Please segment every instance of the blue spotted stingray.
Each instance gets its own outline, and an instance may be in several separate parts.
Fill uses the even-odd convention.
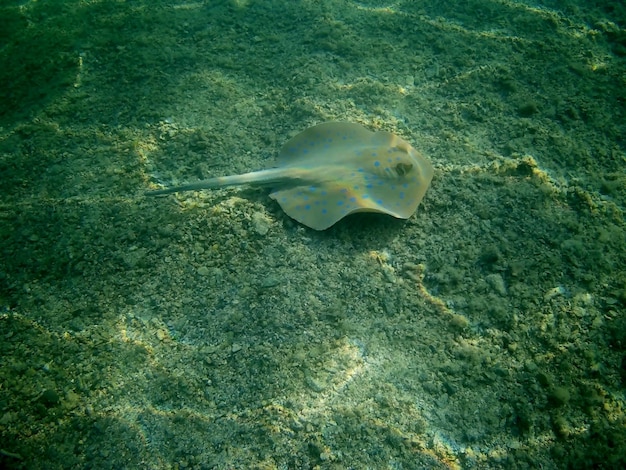
[[[407,219],[415,212],[431,181],[433,174],[433,168],[429,161],[401,138],[385,131],[373,132],[358,124],[341,122],[327,122],[307,129],[289,140],[281,149],[275,168],[231,176],[217,177],[186,185],[147,192],[153,195],[247,184],[271,185],[270,197],[276,200],[286,214],[301,223],[316,230],[325,230],[347,215],[359,212],[375,212],[387,214],[400,219]]]

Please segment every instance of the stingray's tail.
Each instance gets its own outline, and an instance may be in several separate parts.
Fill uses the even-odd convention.
[[[154,196],[165,195],[178,192],[193,191],[221,187],[230,185],[226,177],[217,177],[185,185],[173,187],[150,191],[144,193],[148,196]]]
[[[299,178],[293,174],[293,170],[276,168],[238,175],[219,177],[212,178],[194,183],[180,186],[167,188],[146,192],[146,195],[153,196],[165,195],[177,192],[192,191],[248,184],[262,185],[270,185],[288,179],[294,180]]]

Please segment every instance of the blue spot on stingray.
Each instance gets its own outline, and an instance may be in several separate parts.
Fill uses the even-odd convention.
[[[375,167],[379,167],[380,166],[380,162],[379,161],[375,161],[374,164]]]
[[[307,189],[309,189],[309,191],[314,192],[317,190],[317,187],[313,186],[311,186]]]
[[[337,202],[337,205],[340,206],[344,205],[344,201],[341,201],[341,200]]]
[[[323,196],[327,195],[327,192],[326,191],[322,191],[319,193]]]
[[[372,152],[371,155],[372,157],[376,157],[377,156],[377,152]]]
[[[368,194],[364,194],[360,197],[362,197],[362,199],[369,199],[370,196]]]
[[[401,186],[405,189],[408,188],[408,184],[406,183],[405,183]]]
[[[360,188],[358,187],[360,186],[357,185],[353,186],[354,191],[355,190],[358,190]]]
[[[365,171],[364,170],[363,168],[359,168],[357,171],[361,173]]]
[[[351,197],[349,200],[352,202],[356,202],[356,197]]]
[[[327,209],[323,208],[325,209],[322,209],[321,213],[324,214],[326,214],[328,212]]]
[[[340,192],[345,194],[348,191],[347,188],[342,188],[340,191]]]
[[[374,186],[371,184],[372,183],[368,184],[367,183],[366,188],[370,189]]]
[[[377,204],[382,205],[383,201],[380,199],[379,198],[376,202]]]
[[[399,198],[402,199],[404,199],[405,195],[405,193],[404,192],[400,192],[399,194]]]
[[[304,206],[305,210],[309,210],[311,209],[311,205],[309,204],[308,204]]]

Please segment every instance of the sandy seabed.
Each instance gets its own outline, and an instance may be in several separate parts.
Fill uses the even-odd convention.
[[[409,0],[39,1],[3,1],[0,17],[0,467],[19,469],[145,468],[256,469],[505,469],[619,468],[626,465],[626,241],[624,215],[626,207],[626,9],[621,2],[480,0],[437,2]],[[262,188],[245,187],[145,198],[146,189],[271,167],[283,142],[315,123],[340,120],[399,134],[430,159],[436,172],[418,213],[405,222],[375,213],[349,216],[325,232],[312,231],[289,218]]]

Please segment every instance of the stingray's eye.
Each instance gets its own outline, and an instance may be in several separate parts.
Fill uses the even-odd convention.
[[[400,141],[396,147],[401,151],[408,154],[412,149],[412,147],[408,142],[404,141]]]
[[[392,151],[399,152],[406,154],[410,151],[409,150],[408,145],[405,145],[404,143],[400,143],[392,147]]]
[[[395,166],[396,173],[400,176],[405,176],[413,167],[412,163],[400,162]]]

